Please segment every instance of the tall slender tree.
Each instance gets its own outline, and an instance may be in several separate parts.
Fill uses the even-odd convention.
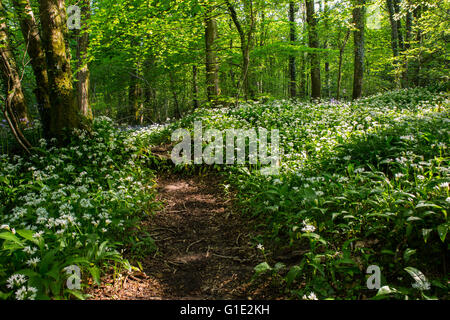
[[[413,14],[412,10],[408,10],[407,14],[406,15],[406,21],[405,26],[406,30],[405,39],[405,49],[406,51],[410,49],[411,48],[412,32],[413,18]],[[410,86],[409,68],[409,64],[408,57],[405,56],[404,68],[402,85],[406,88]]]
[[[319,49],[319,37],[317,27],[317,19],[315,15],[314,0],[305,0],[306,8],[306,18],[308,27],[308,31],[309,47],[314,50]],[[311,97],[314,99],[321,99],[321,86],[320,63],[320,57],[318,52],[313,52],[310,54],[311,68]]]
[[[398,34],[399,36],[398,29],[398,25],[395,19],[395,11],[394,0],[386,0],[386,4],[389,16],[389,18],[391,29],[391,45],[394,57],[398,57],[399,53],[399,43]]]
[[[205,36],[206,58],[206,84],[208,101],[212,102],[216,101],[220,94],[219,81],[219,67],[216,54],[217,50],[216,40],[217,38],[217,24],[216,19],[212,17],[213,12],[211,6],[208,6],[206,14],[205,23]]]
[[[289,60],[289,73],[290,77],[289,88],[290,97],[295,98],[297,94],[296,89],[297,83],[296,78],[296,59],[294,55],[290,55]],[[293,46],[297,40],[296,29],[295,18],[295,14],[296,10],[294,1],[289,1],[289,13],[290,35],[290,41]]]
[[[354,39],[354,70],[353,93],[353,99],[357,99],[361,97],[362,94],[364,71],[365,41],[364,35],[365,29],[365,0],[353,0],[354,7],[352,13],[355,29],[353,33]]]
[[[328,51],[327,52],[325,58],[325,96],[328,98],[332,97],[331,96],[330,83],[330,59]],[[324,15],[324,24],[325,30],[329,30],[330,27],[328,0],[325,0],[324,3],[323,13]],[[330,37],[328,33],[327,33],[325,37],[324,45],[324,49],[328,49],[330,45],[329,43],[330,41]]]
[[[90,15],[90,0],[80,0],[81,12],[81,23],[82,29],[78,32],[77,47],[77,72],[76,76],[77,78],[78,106],[79,110],[84,117],[89,120],[93,120],[93,115],[89,100],[90,73],[89,72],[87,51],[88,51],[89,42],[88,23]]]
[[[193,108],[196,109],[199,107],[199,97],[198,78],[198,66],[194,64],[192,68],[192,82],[193,104]]]
[[[340,98],[341,89],[342,75],[342,70],[343,58],[345,50],[345,48],[350,37],[351,32],[348,28],[347,31],[343,41],[342,42],[339,47],[339,56],[338,69],[337,82],[337,86],[336,99],[339,100]]]
[[[246,32],[244,29],[238,17],[235,7],[231,4],[229,0],[225,0],[225,3],[231,16],[233,22],[237,30],[239,35],[242,55],[242,74],[241,78],[244,97],[247,101],[249,95],[253,95],[250,86],[249,78],[250,58],[250,52],[253,40],[254,33],[256,22],[256,18],[252,0],[243,0],[243,7],[246,12],[246,19],[248,22],[248,26]]]

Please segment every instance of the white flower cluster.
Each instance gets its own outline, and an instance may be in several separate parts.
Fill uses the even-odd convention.
[[[15,234],[16,230],[32,230],[35,242],[29,241],[20,250],[22,254],[18,262],[17,268],[29,268],[37,271],[44,253],[63,242],[67,246],[78,248],[84,243],[86,234],[96,233],[101,236],[122,229],[128,219],[132,219],[132,214],[141,206],[152,197],[152,182],[143,182],[132,175],[132,167],[140,167],[145,158],[141,155],[130,153],[136,148],[136,144],[141,143],[147,138],[151,130],[159,130],[163,127],[154,128],[137,132],[118,132],[114,130],[109,119],[100,117],[96,121],[97,131],[90,134],[89,139],[93,136],[95,141],[91,143],[84,143],[88,138],[88,134],[79,130],[75,132],[80,140],[80,144],[62,148],[51,147],[46,154],[37,154],[27,157],[0,155],[0,202],[8,201],[1,215],[0,230],[8,230]],[[37,289],[27,285],[25,276],[17,274],[10,275],[14,270],[5,270],[9,278],[5,279],[8,289],[15,290],[15,299],[35,299]],[[13,207],[4,194],[14,194]],[[42,252],[36,244],[41,240],[46,250]],[[45,148],[47,143],[43,139],[39,144]],[[123,151],[128,148],[128,153]]]
[[[311,293],[307,296],[308,295],[303,295],[302,299],[305,300],[318,300],[318,299],[315,293],[313,292],[309,292]]]
[[[34,287],[28,286],[24,284],[26,284],[28,280],[26,278],[23,274],[14,274],[8,278],[6,282],[7,282],[6,287],[10,289],[15,290],[15,298],[18,300],[34,300],[36,297],[38,290]]]
[[[315,231],[316,229],[316,227],[310,224],[309,225],[309,221],[303,221],[302,223],[303,225],[302,232],[309,233],[311,233]]]

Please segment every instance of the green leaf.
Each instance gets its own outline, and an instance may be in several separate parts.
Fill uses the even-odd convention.
[[[427,243],[427,241],[431,232],[432,232],[432,229],[422,229],[423,239],[424,237],[424,242]]]
[[[12,233],[8,231],[6,232],[0,233],[0,239],[2,239],[6,240],[11,241],[21,246],[23,246],[23,242],[16,236]]]
[[[13,292],[8,293],[4,293],[0,291],[0,300],[7,300],[8,298],[12,293]]]
[[[88,269],[93,278],[95,282],[99,285],[101,285],[100,276],[100,269],[97,267],[92,267]]]
[[[300,266],[293,266],[288,273],[286,277],[286,282],[289,287],[298,276],[301,273],[302,269]]]
[[[39,268],[40,272],[44,273],[48,271],[49,269],[49,267],[52,263],[57,262],[53,265],[58,265],[57,260],[56,262],[58,249],[52,249],[46,253],[42,259],[41,263],[39,264]]]
[[[392,288],[388,286],[383,286],[378,290],[377,295],[378,296],[393,294],[399,292],[394,288]]]
[[[85,297],[81,292],[73,290],[67,289],[64,291],[71,294],[80,300],[85,300]]]
[[[438,298],[433,296],[431,297],[430,297],[426,295],[422,292],[421,293],[422,297],[426,300],[438,300]]]
[[[306,233],[302,233],[302,237],[306,237],[312,239],[321,243],[325,245],[327,244],[326,240],[325,240],[318,234],[312,232],[308,232]]]
[[[446,236],[448,232],[449,226],[446,224],[442,224],[437,227],[437,231],[442,242],[445,242]]]
[[[264,263],[261,263],[254,268],[256,274],[260,274],[269,271],[273,270],[267,262],[262,262]]]
[[[406,271],[412,276],[416,283],[422,287],[425,287],[430,284],[428,283],[427,279],[423,273],[417,269],[412,267],[407,267],[403,269]]]
[[[441,209],[443,208],[433,203],[428,203],[422,202],[418,204],[415,208],[417,209],[418,208],[429,207]]]
[[[409,249],[406,249],[403,255],[404,260],[407,262],[410,260],[411,256],[415,254],[417,250],[408,248]]]
[[[31,241],[35,243],[37,242],[35,238],[33,238],[34,233],[35,232],[31,230],[27,230],[23,229],[25,230],[18,230],[16,231],[17,233],[18,234],[27,240]]]

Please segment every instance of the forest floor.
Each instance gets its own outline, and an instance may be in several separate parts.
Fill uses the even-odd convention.
[[[160,176],[157,181],[158,187],[158,199],[164,203],[164,208],[143,222],[141,228],[150,233],[155,241],[158,248],[157,252],[140,261],[144,271],[122,276],[114,280],[112,275],[102,280],[102,286],[93,288],[90,293],[93,299],[147,300],[184,299],[194,300],[235,299],[241,300],[275,298],[269,284],[259,281],[251,281],[254,273],[254,267],[264,259],[261,253],[252,242],[253,235],[249,224],[241,215],[233,213],[232,197],[225,195],[221,186],[221,179],[216,173],[203,176],[188,176],[171,174]]]

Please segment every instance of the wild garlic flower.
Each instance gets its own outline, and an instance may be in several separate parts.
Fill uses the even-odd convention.
[[[303,295],[302,299],[305,300],[318,300],[318,299],[315,293],[314,292],[310,292],[310,294],[308,296],[304,295]]]
[[[40,262],[40,258],[36,257],[34,258],[32,258],[26,261],[26,264],[30,267],[36,267],[39,262]]]
[[[27,246],[23,248],[23,252],[28,253],[26,254],[32,255],[36,253],[38,249],[35,247],[34,247]]]
[[[303,226],[302,231],[307,233],[314,232],[316,229],[316,227],[308,223],[310,222],[306,221],[303,221]]]
[[[25,300],[25,299],[29,300],[33,300],[36,298],[37,290],[37,289],[33,287],[29,287],[23,286],[15,292],[16,299],[19,300]]]
[[[14,274],[8,278],[6,286],[7,288],[12,289],[15,287],[17,287],[22,285],[27,282],[27,281],[26,277],[22,274]]]
[[[44,233],[44,231],[40,231],[35,233],[34,232],[33,238],[37,239],[41,238]]]

